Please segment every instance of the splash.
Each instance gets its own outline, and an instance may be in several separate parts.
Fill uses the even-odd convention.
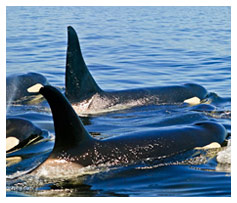
[[[228,140],[228,143],[226,147],[224,147],[224,149],[222,151],[218,152],[216,159],[218,163],[223,164],[231,164],[231,140]]]
[[[6,100],[7,98],[6,105],[7,103],[6,108],[7,106],[6,110],[6,113],[10,112],[9,111],[9,109],[13,101],[16,94],[17,89],[16,85],[12,85],[10,92],[7,92],[6,98],[7,96]],[[14,82],[17,84],[18,83],[18,79],[16,78]]]
[[[72,161],[72,158],[68,159],[64,158],[60,159],[49,159],[47,160],[40,166],[30,174],[29,175],[40,178],[55,180],[67,179],[67,180],[86,175],[89,175],[109,170],[110,165],[105,164],[103,165],[95,166],[97,165],[92,165],[84,167]]]

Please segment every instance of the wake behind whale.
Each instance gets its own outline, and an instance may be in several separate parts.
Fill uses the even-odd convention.
[[[103,91],[96,82],[89,71],[82,55],[77,35],[74,29],[70,25],[68,28],[68,42],[66,64],[66,72],[65,83],[66,89],[65,94],[78,114],[93,114],[117,110],[130,108],[135,106],[152,105],[181,103],[186,101],[193,102],[188,99],[194,98],[197,104],[207,96],[207,90],[202,86],[195,84],[188,84],[172,86],[141,88],[118,91]]]

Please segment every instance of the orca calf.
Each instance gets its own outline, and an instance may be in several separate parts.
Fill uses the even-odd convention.
[[[101,89],[97,84],[90,73],[84,61],[81,51],[77,35],[74,29],[70,25],[68,28],[68,42],[66,62],[66,72],[65,83],[66,89],[65,94],[72,104],[78,114],[94,114],[129,108],[136,106],[155,104],[153,105],[165,104],[182,103],[184,102],[198,104],[207,96],[207,90],[202,86],[195,84],[188,84],[173,86],[142,88],[127,90],[106,92]]]
[[[43,131],[39,128],[37,127],[31,122],[27,120],[20,118],[7,118],[6,121],[6,152],[8,153],[24,147],[27,145],[31,144],[43,138],[42,135]]]
[[[222,125],[212,122],[201,122],[183,127],[159,128],[155,130],[146,131],[146,130],[134,133],[125,134],[121,136],[100,140],[91,137],[87,131],[66,97],[58,90],[51,86],[43,86],[39,84],[27,89],[31,92],[38,92],[43,95],[48,102],[52,112],[54,122],[55,134],[55,142],[53,150],[48,159],[39,166],[34,173],[52,169],[55,173],[60,167],[64,167],[63,173],[64,172],[73,168],[80,168],[91,165],[96,166],[103,164],[115,165],[130,164],[153,159],[161,160],[195,148],[196,147],[202,147],[214,142],[221,144],[224,140],[226,136],[226,130]]]
[[[29,72],[31,73],[23,74],[15,74],[7,77],[6,82],[6,102],[7,104],[14,103],[28,103],[35,99],[36,99],[35,95],[40,95],[36,93],[29,93],[27,90],[27,89],[35,84],[39,83],[43,85],[49,84],[46,78],[42,75],[37,73]]]

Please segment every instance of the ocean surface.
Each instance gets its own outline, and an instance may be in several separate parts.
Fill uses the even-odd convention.
[[[103,90],[118,90],[142,87],[162,86],[189,83],[196,83],[202,85],[208,90],[211,104],[216,110],[195,106],[173,105],[145,106],[81,118],[86,128],[95,137],[99,139],[121,135],[128,132],[133,132],[148,128],[179,126],[207,120],[219,122],[224,125],[228,133],[227,139],[231,141],[231,7],[7,7],[7,50],[6,72],[7,76],[17,73],[37,72],[43,74],[51,84],[64,90],[67,40],[67,26],[73,26],[78,34],[83,55],[86,63],[91,73],[98,84]],[[7,116],[15,116],[29,120],[39,127],[47,132],[44,140],[35,144],[24,148],[7,156],[22,156],[24,161],[7,167],[7,175],[6,196],[13,196],[231,196],[231,163],[225,163],[225,159],[217,161],[218,151],[224,151],[226,156],[230,158],[230,147],[223,146],[219,149],[192,151],[189,160],[172,159],[169,163],[157,164],[151,163],[114,167],[105,167],[101,169],[92,169],[90,174],[78,170],[78,177],[72,179],[68,178],[49,179],[37,177],[30,177],[25,174],[46,159],[53,147],[54,141],[54,128],[50,109],[46,106],[47,111],[43,111],[36,105],[8,105],[7,110]]]

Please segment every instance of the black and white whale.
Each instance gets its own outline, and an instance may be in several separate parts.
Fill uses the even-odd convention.
[[[88,69],[82,55],[77,35],[74,29],[70,25],[68,28],[68,42],[66,62],[65,94],[78,114],[93,114],[117,110],[124,109],[136,106],[147,105],[152,104],[156,105],[169,103],[169,104],[186,102],[189,103],[197,103],[197,104],[207,96],[207,90],[202,86],[195,84],[188,84],[173,86],[142,88],[107,92],[102,90],[95,81]]]
[[[221,144],[224,140],[226,136],[226,130],[222,125],[212,122],[201,122],[183,127],[160,128],[150,131],[146,131],[146,130],[134,133],[125,134],[121,136],[102,140],[98,140],[90,136],[90,135],[84,127],[80,119],[65,96],[58,90],[51,86],[46,86],[36,85],[28,89],[28,91],[39,91],[49,103],[53,116],[55,132],[55,142],[53,150],[48,159],[39,166],[34,172],[40,174],[40,171],[50,170],[59,171],[58,168],[63,167],[63,171],[72,170],[75,168],[80,168],[91,165],[96,166],[102,164],[117,165],[130,164],[152,159],[164,159],[192,149],[196,147],[202,147],[214,142]]]
[[[25,119],[13,117],[6,119],[6,152],[9,153],[18,149],[20,149],[39,140],[43,138],[42,136],[43,132],[41,129],[36,126],[30,121]]]
[[[49,84],[46,78],[42,75],[38,73],[30,72],[26,74],[15,74],[7,77],[6,82],[6,102],[7,104],[16,103],[21,103],[21,104],[25,103],[29,103],[37,100],[36,96],[40,94],[36,93],[29,93],[27,90],[27,89],[35,84],[39,83],[43,85]]]

